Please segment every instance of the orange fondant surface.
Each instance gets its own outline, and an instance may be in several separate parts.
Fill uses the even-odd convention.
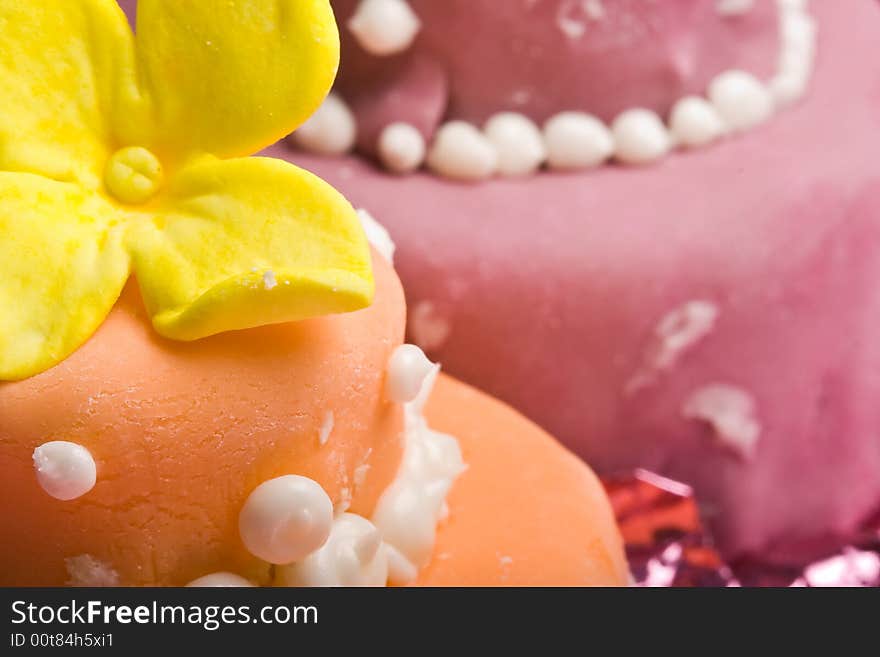
[[[353,512],[368,513],[396,472],[400,460],[402,420],[400,407],[383,400],[384,371],[389,356],[403,338],[405,304],[397,276],[381,258],[375,256],[376,302],[364,311],[225,334],[191,343],[164,340],[151,329],[136,286],[130,283],[105,323],[84,346],[55,368],[19,383],[0,383],[0,516],[3,526],[0,548],[0,584],[61,585],[68,579],[63,559],[87,553],[115,568],[123,584],[182,584],[212,571],[225,570],[264,579],[267,569],[246,552],[238,536],[237,515],[248,494],[262,481],[285,474],[299,473],[319,481],[336,503],[353,487],[353,471],[366,461],[371,465],[365,484],[354,491]],[[33,449],[48,440],[66,440],[85,445],[97,462],[97,485],[82,498],[64,503],[49,497],[37,483],[32,462]],[[323,447],[318,436],[330,411],[335,427]]]
[[[542,430],[504,404],[449,377],[439,377],[426,411],[431,427],[458,437],[468,469],[458,479],[449,496],[450,517],[440,526],[433,561],[420,573],[419,586],[527,586],[626,585],[628,574],[620,538],[609,503],[598,480],[586,466]]]

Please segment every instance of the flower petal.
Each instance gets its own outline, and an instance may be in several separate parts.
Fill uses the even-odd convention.
[[[315,111],[331,87],[338,66],[339,38],[329,0],[260,0],[247,2],[224,0],[139,0],[137,16],[137,45],[145,93],[153,100],[160,144],[153,145],[168,154],[209,153],[223,158],[250,155],[291,132]]]
[[[369,247],[357,215],[345,199],[326,183],[311,174],[285,162],[268,158],[251,158],[222,161],[207,157],[181,171],[174,179],[153,221],[133,223],[127,240],[142,293],[157,332],[172,339],[191,340],[226,331],[356,310],[372,302],[373,284]]]
[[[34,375],[58,363],[85,342],[103,320],[118,297],[129,273],[129,259],[123,248],[121,232],[114,223],[115,211],[95,195],[83,192],[77,185],[53,181],[32,174],[0,172],[0,317],[0,380],[18,380]]]
[[[130,120],[130,113],[120,108],[137,98],[133,39],[124,15],[114,0],[33,0],[0,0],[0,170],[37,173],[56,180],[76,181],[91,189],[98,189],[113,129],[108,116],[124,116]]]

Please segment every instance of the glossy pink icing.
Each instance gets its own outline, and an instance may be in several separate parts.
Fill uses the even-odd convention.
[[[817,71],[809,99],[759,129],[701,152],[674,154],[657,167],[640,169],[610,167],[581,174],[543,174],[529,179],[464,186],[422,174],[402,179],[383,174],[357,158],[319,159],[276,147],[270,152],[301,162],[336,185],[390,228],[398,247],[396,261],[413,310],[427,300],[451,330],[445,344],[433,353],[447,370],[505,399],[534,418],[606,473],[641,466],[693,484],[727,556],[752,554],[781,561],[799,558],[841,541],[880,504],[880,292],[880,59],[866,57],[880,39],[879,3],[816,0],[811,4],[821,26]],[[751,458],[723,444],[706,423],[683,417],[682,406],[697,389],[717,382],[733,386],[752,397],[761,431]],[[667,313],[694,299],[710,301],[719,311],[714,326],[651,384],[632,393],[632,382],[652,352],[654,330]]]
[[[779,45],[776,0],[757,0],[751,12],[729,17],[718,12],[715,0],[452,0],[408,0],[423,26],[414,44],[402,54],[377,58],[365,52],[345,26],[360,0],[332,0],[342,29],[343,53],[338,88],[355,111],[361,131],[359,145],[370,151],[383,127],[394,121],[409,121],[429,137],[443,118],[463,119],[480,124],[498,110],[520,111],[540,122],[562,110],[584,110],[610,122],[621,111],[639,106],[652,109],[663,115],[685,94],[703,94],[712,78],[726,69],[740,68],[766,78],[775,70]]]

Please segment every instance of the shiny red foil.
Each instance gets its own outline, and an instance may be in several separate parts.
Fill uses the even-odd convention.
[[[650,587],[806,586],[811,587],[843,586],[880,587],[880,516],[869,522],[863,535],[853,544],[821,560],[796,567],[783,567],[751,562],[727,564],[713,546],[712,537],[700,521],[697,503],[690,487],[643,470],[637,470],[632,475],[605,479],[604,483],[613,507],[626,544],[627,554],[635,585]]]

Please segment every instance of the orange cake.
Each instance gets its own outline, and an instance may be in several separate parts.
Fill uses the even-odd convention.
[[[373,585],[623,585],[628,573],[618,532],[605,494],[590,470],[543,431],[498,401],[439,373],[420,349],[403,341],[407,312],[387,233],[324,182],[284,161],[246,157],[292,131],[319,105],[332,84],[338,58],[338,34],[328,0],[226,2],[142,0],[135,39],[114,0],[72,0],[61,5],[34,0],[0,0],[0,24],[8,26],[0,51],[0,95],[19,98],[16,111],[0,113],[0,220],[0,347],[0,585],[113,585],[294,586]]]

